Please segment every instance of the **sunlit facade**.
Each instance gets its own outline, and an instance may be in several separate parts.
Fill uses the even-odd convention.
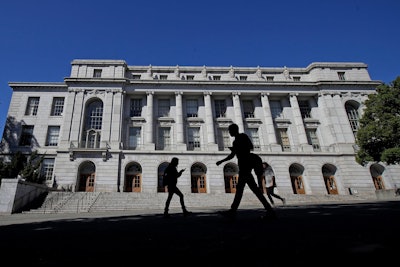
[[[281,67],[131,66],[122,60],[73,60],[71,64],[71,74],[60,83],[38,82],[9,82],[13,92],[2,142],[2,155],[5,161],[9,154],[18,151],[26,153],[36,150],[45,155],[41,170],[48,186],[71,191],[153,193],[166,191],[162,186],[161,174],[172,157],[178,157],[180,161],[179,168],[187,168],[178,183],[183,192],[190,194],[229,194],[235,192],[238,170],[236,158],[217,167],[216,161],[226,157],[233,139],[228,134],[228,126],[232,123],[238,124],[241,132],[247,133],[254,143],[254,151],[273,169],[280,194],[286,196],[293,194],[318,195],[334,194],[341,195],[358,194],[362,195],[375,194],[375,190],[395,188],[400,183],[398,166],[388,166],[378,163],[362,166],[355,162],[355,137],[359,126],[358,121],[363,112],[364,102],[380,83],[370,79],[366,63],[348,62],[315,62],[304,68]]]

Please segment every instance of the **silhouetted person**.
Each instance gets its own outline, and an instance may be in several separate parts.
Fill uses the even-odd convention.
[[[274,204],[273,198],[271,197],[274,197],[281,200],[284,205],[286,204],[286,199],[274,193],[274,189],[276,186],[275,177],[273,172],[271,168],[267,166],[267,164],[266,163],[262,163],[264,171],[265,182],[266,186],[266,192],[271,204]]]
[[[174,193],[178,195],[180,199],[180,203],[183,211],[184,217],[192,213],[188,211],[185,206],[183,193],[178,189],[177,185],[177,181],[180,176],[181,176],[185,169],[181,169],[178,173],[177,168],[177,167],[179,163],[179,159],[175,157],[174,157],[166,168],[164,172],[163,178],[164,180],[164,186],[167,186],[168,190],[168,195],[165,206],[164,213],[164,217],[169,217],[169,206]]]
[[[259,157],[251,152],[254,147],[249,137],[244,133],[239,133],[238,125],[233,123],[228,127],[229,133],[232,137],[235,137],[231,148],[231,153],[225,158],[221,160],[216,162],[217,166],[226,161],[230,160],[236,156],[238,161],[239,173],[238,182],[236,186],[236,191],[233,202],[230,209],[228,211],[222,212],[222,216],[223,215],[230,218],[235,218],[238,208],[242,198],[245,185],[247,184],[252,191],[257,197],[263,205],[266,211],[266,215],[262,218],[275,218],[276,216],[275,212],[261,191],[258,187],[256,183],[251,170],[255,167],[254,162],[254,156]]]

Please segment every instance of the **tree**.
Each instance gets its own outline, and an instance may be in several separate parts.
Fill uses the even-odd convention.
[[[356,144],[360,147],[356,155],[356,161],[363,166],[372,161],[377,162],[384,162],[388,164],[396,164],[400,163],[400,75],[393,82],[388,85],[384,84],[377,86],[377,94],[371,94],[365,102],[366,107],[364,113],[360,119],[360,127],[358,130]]]
[[[44,159],[44,155],[39,155],[37,151],[33,151],[30,155],[25,155],[18,151],[11,156],[11,161],[8,163],[0,162],[0,180],[3,178],[17,178],[18,175],[20,175],[27,181],[40,184],[44,182],[44,178],[41,172],[41,165]]]

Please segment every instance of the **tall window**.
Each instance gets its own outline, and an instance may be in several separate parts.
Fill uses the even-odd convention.
[[[200,144],[200,128],[198,127],[191,127],[189,128],[188,129],[188,150],[196,150],[200,149],[201,145]]]
[[[26,115],[36,116],[37,114],[39,103],[40,98],[38,97],[29,97],[28,100],[26,109],[25,114]]]
[[[350,125],[354,135],[355,137],[357,134],[357,132],[359,128],[359,117],[358,108],[355,103],[351,103],[347,102],[345,105],[346,112],[349,120]]]
[[[168,99],[159,99],[158,104],[158,116],[161,117],[168,117],[170,112],[170,100]]]
[[[298,101],[301,114],[303,119],[306,118],[311,118],[311,108],[308,101]]]
[[[218,140],[219,150],[224,151],[222,150],[227,150],[232,146],[230,137],[229,132],[227,128],[220,128],[218,132],[218,136],[219,142]]]
[[[289,138],[287,133],[287,129],[279,129],[279,133],[278,131],[279,137],[279,141],[282,147],[283,151],[291,151],[290,143]]]
[[[23,125],[22,127],[22,131],[20,139],[20,141],[19,145],[22,146],[30,146],[32,143],[33,134],[34,126],[30,125]]]
[[[142,99],[131,99],[130,104],[130,117],[140,117],[142,112]]]
[[[270,105],[271,113],[273,119],[280,118],[282,118],[282,114],[283,108],[282,110],[281,102],[278,100],[272,100],[274,101],[270,101]]]
[[[306,133],[308,141],[308,143],[312,145],[314,151],[321,151],[321,149],[318,138],[316,133],[316,129],[306,129]]]
[[[257,128],[249,128],[247,131],[247,133],[249,137],[253,144],[254,148],[254,150],[258,150],[257,151],[261,149],[259,136]]]
[[[83,136],[84,142],[84,147],[89,148],[100,148],[100,143],[102,124],[103,108],[103,104],[99,99],[88,104],[86,111],[85,118],[86,119],[84,137]]]
[[[59,134],[60,130],[60,126],[48,126],[47,136],[46,141],[46,146],[57,146],[58,144]]]
[[[197,99],[189,99],[186,101],[186,105],[187,117],[198,117],[198,103]]]
[[[64,97],[54,97],[53,100],[51,114],[51,116],[61,116],[63,114],[64,102]]]
[[[251,100],[243,100],[243,105],[244,117],[247,118],[254,118],[254,108],[253,101]]]
[[[225,100],[216,100],[214,101],[215,105],[215,108],[216,118],[224,118],[226,115],[226,105]]]
[[[141,143],[141,127],[130,127],[129,130],[129,139],[128,143],[129,149],[137,149],[137,148]]]
[[[158,144],[157,148],[160,150],[167,150],[171,149],[171,141],[170,128],[168,127],[162,127],[160,128],[159,129],[159,133]]]
[[[52,180],[54,169],[54,159],[44,159],[42,163],[41,174],[44,176],[45,180]]]

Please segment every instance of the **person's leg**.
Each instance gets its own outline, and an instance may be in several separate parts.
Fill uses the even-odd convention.
[[[236,186],[236,190],[235,194],[234,199],[231,205],[231,210],[234,212],[236,212],[240,204],[243,195],[245,184],[246,186],[246,181],[247,177],[245,177],[249,174],[244,174],[243,172],[239,171],[239,177],[238,182]]]
[[[286,203],[285,198],[282,197],[274,193],[274,187],[272,187],[271,190],[270,195],[276,198],[281,200],[283,203],[284,204]]]
[[[180,199],[180,203],[184,214],[187,215],[190,213],[186,208],[185,205],[184,201],[184,197],[183,193],[179,190],[180,189],[176,187],[174,193],[178,195]]]
[[[267,190],[267,194],[269,201],[270,199],[271,204],[275,204],[274,203],[272,196],[273,192],[272,193],[273,189],[270,187],[269,187],[265,190]]]
[[[165,205],[164,212],[164,216],[168,217],[169,216],[168,212],[169,210],[169,206],[174,193],[173,187],[170,188],[168,185],[168,195]]]
[[[256,183],[252,174],[250,172],[250,174],[246,180],[249,187],[252,191],[257,197],[263,205],[266,211],[273,211],[272,207],[268,202],[264,195],[259,189]]]

